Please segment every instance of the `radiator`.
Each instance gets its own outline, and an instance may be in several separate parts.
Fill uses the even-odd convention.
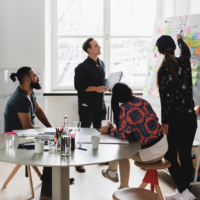
[[[107,112],[106,119],[110,121],[113,125],[114,124],[113,113],[111,107],[111,103],[106,103]]]

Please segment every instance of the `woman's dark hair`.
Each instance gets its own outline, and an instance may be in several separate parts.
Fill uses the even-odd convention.
[[[159,70],[161,66],[166,66],[169,71],[175,80],[179,81],[178,77],[174,69],[174,65],[175,67],[178,63],[177,60],[174,56],[173,57],[176,46],[174,41],[171,36],[163,35],[157,40],[156,45],[157,46],[160,53],[164,55],[164,57],[162,63],[161,62],[160,66],[157,71],[157,78],[156,82],[159,89],[159,84],[160,82],[158,74]]]
[[[120,112],[119,103],[124,103],[131,100],[133,97],[133,95],[131,90],[126,84],[120,83],[116,83],[118,84],[115,84],[112,90],[112,94],[111,105],[114,116],[114,121],[116,125],[118,130],[119,130],[119,116]]]
[[[33,68],[27,67],[20,67],[22,68],[18,69],[17,73],[12,73],[10,76],[10,77],[14,83],[16,80],[16,76],[19,82],[21,86],[22,83],[23,85],[24,78],[25,76],[29,76],[29,71]]]
[[[93,38],[88,38],[84,43],[82,47],[85,52],[88,53],[87,49],[90,48],[91,48],[91,46],[90,42],[94,40]]]

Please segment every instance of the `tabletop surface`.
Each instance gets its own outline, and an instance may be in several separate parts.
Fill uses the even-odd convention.
[[[136,141],[131,142],[127,145],[109,144],[99,144],[99,148],[95,151],[92,147],[92,144],[82,144],[82,148],[88,149],[85,151],[76,149],[72,152],[71,156],[67,157],[61,157],[59,151],[55,154],[49,154],[48,150],[40,154],[35,153],[35,150],[17,149],[18,145],[25,142],[24,138],[16,136],[15,139],[13,148],[5,148],[4,135],[3,133],[0,137],[0,161],[18,164],[23,165],[40,166],[59,167],[89,165],[103,163],[120,159],[127,158],[136,153],[141,149],[141,144]],[[99,133],[95,129],[83,128],[81,130],[82,135],[95,135]],[[50,128],[44,128],[40,129],[35,129],[39,132],[50,131],[56,129]]]

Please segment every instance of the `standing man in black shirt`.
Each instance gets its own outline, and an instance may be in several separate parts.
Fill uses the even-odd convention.
[[[88,55],[87,59],[78,65],[75,69],[75,73],[74,82],[75,88],[78,92],[78,108],[79,116],[81,123],[81,127],[90,127],[92,122],[94,128],[100,128],[101,122],[103,120],[106,118],[106,108],[104,98],[104,92],[107,88],[103,85],[105,85],[105,66],[104,62],[97,57],[101,54],[100,47],[97,41],[92,38],[88,38],[84,43],[82,48]]]

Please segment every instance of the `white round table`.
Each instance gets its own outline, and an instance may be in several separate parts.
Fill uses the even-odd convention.
[[[126,158],[138,152],[141,148],[141,144],[137,141],[131,142],[127,145],[109,144],[99,144],[98,150],[93,150],[91,144],[83,144],[81,147],[87,149],[87,151],[76,149],[72,153],[70,157],[61,157],[59,153],[55,154],[51,154],[47,151],[40,154],[35,153],[35,150],[17,149],[18,145],[25,142],[24,138],[16,136],[13,148],[5,148],[4,135],[0,135],[0,161],[22,165],[37,166],[52,167],[52,200],[70,200],[69,180],[70,170],[69,172],[70,167],[74,166],[91,165],[103,163]],[[94,129],[81,128],[82,135],[95,135],[99,133]],[[35,129],[39,132],[52,130],[45,128],[43,129]]]

